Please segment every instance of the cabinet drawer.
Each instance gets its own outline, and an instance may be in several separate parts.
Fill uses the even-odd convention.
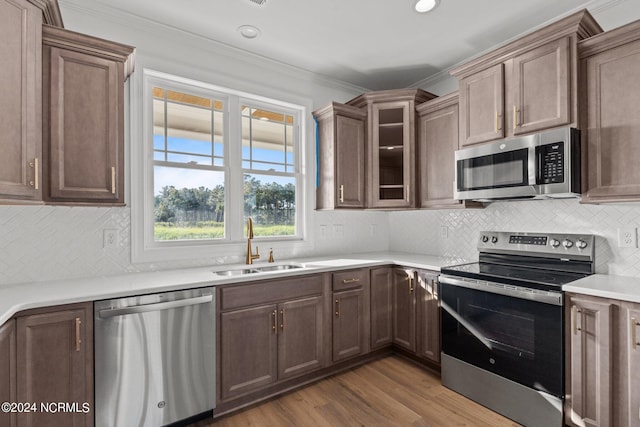
[[[222,288],[220,293],[221,305],[222,310],[232,309],[260,304],[264,304],[322,294],[322,275],[309,275],[283,279],[267,280],[244,285],[238,285]]]
[[[332,278],[332,291],[338,291],[360,287],[364,286],[368,281],[368,277],[369,269],[358,269],[356,270],[350,270],[337,273],[333,273]]]

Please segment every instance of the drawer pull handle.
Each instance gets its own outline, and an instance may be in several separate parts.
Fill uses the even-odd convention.
[[[111,190],[112,194],[116,194],[116,172],[115,167],[111,167]]]
[[[413,277],[409,276],[408,279],[409,288],[409,292],[412,293],[414,291],[413,282]]]
[[[280,327],[281,331],[284,331],[285,323],[285,312],[283,308],[280,312],[281,316],[281,322]]]
[[[499,112],[497,110],[495,114],[496,119],[495,124],[495,133],[497,134],[501,130],[500,123],[501,114],[497,113]]]
[[[576,307],[578,306],[573,305],[572,308],[572,314],[573,334],[577,336],[578,331],[579,331],[583,330],[578,326],[577,322],[578,318],[578,314],[582,311]]]
[[[76,317],[75,321],[76,343],[76,350],[78,353],[81,349],[81,329],[80,331],[81,325],[81,321],[79,317]]]
[[[632,350],[636,350],[638,345],[640,345],[640,342],[638,342],[637,335],[637,326],[640,326],[640,322],[634,317],[632,317],[631,320],[631,340]]]
[[[358,278],[353,278],[349,279],[343,279],[342,282],[344,284],[356,283],[360,281],[360,279]]]
[[[339,190],[339,201],[340,203],[344,203],[344,185],[340,185]]]
[[[340,303],[339,299],[335,299],[335,304],[336,308],[335,309],[335,313],[336,317],[340,317]]]

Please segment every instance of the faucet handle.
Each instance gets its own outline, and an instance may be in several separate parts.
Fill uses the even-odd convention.
[[[271,247],[270,249],[268,261],[269,263],[273,263],[274,261],[273,253],[273,249]]]

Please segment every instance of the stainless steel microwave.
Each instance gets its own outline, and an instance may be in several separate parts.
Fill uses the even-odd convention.
[[[455,170],[454,197],[459,200],[493,201],[503,199],[552,198],[563,198],[578,197],[580,192],[580,140],[579,131],[574,128],[566,127],[530,135],[462,149],[455,152]]]

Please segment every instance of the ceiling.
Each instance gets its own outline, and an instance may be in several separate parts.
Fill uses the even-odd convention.
[[[519,0],[441,0],[440,5],[431,13],[421,14],[414,11],[415,0],[266,0],[261,6],[250,0],[97,0],[109,6],[173,27],[179,28],[240,49],[371,90],[389,89],[413,86],[448,69],[453,65],[561,16],[585,7],[619,0]],[[259,27],[261,35],[251,40],[243,38],[236,29],[246,24]]]

